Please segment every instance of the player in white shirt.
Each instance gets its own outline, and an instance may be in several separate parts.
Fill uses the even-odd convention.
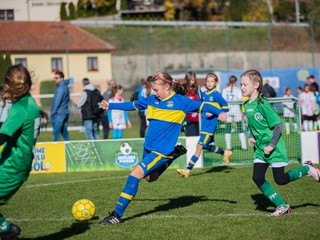
[[[227,120],[226,125],[227,133],[225,134],[226,148],[226,149],[230,150],[232,149],[231,140],[231,134],[232,122],[236,122],[237,128],[240,133],[239,132],[239,137],[241,144],[241,148],[244,150],[248,149],[247,148],[246,139],[245,134],[243,130],[243,123],[242,125],[243,115],[241,110],[241,106],[238,104],[230,104],[229,102],[229,112],[227,112]],[[229,83],[227,87],[223,89],[222,93],[222,97],[228,101],[237,101],[242,100],[242,93],[240,89],[241,88],[236,87],[236,84],[237,80],[236,76],[232,75],[229,79]]]
[[[313,121],[314,109],[314,105],[315,101],[314,100],[315,96],[314,96],[313,92],[309,91],[309,85],[306,84],[304,87],[304,90],[301,94],[300,92],[299,98],[302,116],[303,126],[304,131],[312,131],[313,129]]]
[[[295,131],[297,131],[297,123],[295,119],[295,117],[294,102],[293,100],[289,100],[284,102],[283,103],[283,117],[284,115],[286,133],[287,135],[290,134],[290,122],[291,122],[293,126]],[[284,98],[291,98],[295,97],[291,94],[291,90],[290,88],[286,88],[285,91]]]

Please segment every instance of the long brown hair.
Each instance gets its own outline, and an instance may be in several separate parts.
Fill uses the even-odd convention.
[[[186,84],[192,89],[196,92],[198,88],[197,77],[196,78],[196,73],[192,71],[190,71],[186,73],[185,78]],[[191,86],[190,87],[190,83],[193,79],[194,80],[194,84]]]
[[[263,80],[262,76],[259,71],[252,69],[245,71],[240,77],[240,78],[244,76],[248,76],[251,81],[253,82],[257,82],[259,85],[258,90],[257,88],[258,94],[258,103],[262,103],[262,98],[261,93],[263,84]]]
[[[23,65],[19,64],[18,65],[14,65],[9,67],[6,72],[4,76],[4,81],[5,85],[4,92],[2,99],[4,103],[4,105],[9,98],[12,102],[15,102],[30,91],[32,84],[31,76],[27,69],[23,66]]]
[[[148,79],[151,83],[154,82],[156,82],[161,85],[169,84],[172,87],[173,91],[181,95],[186,95],[189,91],[189,86],[185,83],[181,83],[177,81],[173,80],[173,79],[170,74],[169,74],[165,72],[157,72],[151,77],[153,78]]]

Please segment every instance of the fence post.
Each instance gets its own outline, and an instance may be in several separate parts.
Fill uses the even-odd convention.
[[[314,31],[314,24],[313,17],[311,17],[310,22],[310,33],[312,52],[311,50],[312,54],[312,66],[314,69],[315,65],[315,46]]]

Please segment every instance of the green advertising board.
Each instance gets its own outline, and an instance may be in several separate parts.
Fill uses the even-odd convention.
[[[68,142],[65,144],[66,172],[94,171],[115,170],[122,170],[133,169],[142,159],[144,139],[121,139],[117,140],[86,141]],[[186,166],[186,155],[184,155],[175,160],[170,167],[173,168],[181,168]],[[186,146],[186,142],[185,138],[180,138],[178,142]]]

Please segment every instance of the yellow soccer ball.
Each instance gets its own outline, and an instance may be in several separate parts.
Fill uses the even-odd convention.
[[[96,211],[95,206],[93,202],[87,199],[80,199],[73,204],[72,209],[72,214],[74,218],[78,221],[86,221],[91,220],[94,216]]]

